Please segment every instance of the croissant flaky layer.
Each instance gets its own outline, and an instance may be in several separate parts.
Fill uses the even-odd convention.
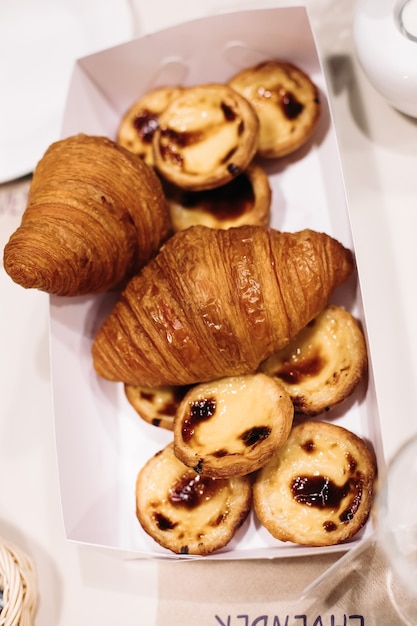
[[[352,252],[330,236],[310,230],[304,230],[297,233],[285,233],[261,226],[243,226],[225,231],[196,226],[180,232],[167,241],[158,254],[129,283],[114,308],[97,333],[92,349],[94,365],[97,373],[106,379],[145,386],[184,385],[254,372],[262,361],[289,342],[291,338],[324,308],[334,288],[344,282],[354,269]]]
[[[53,294],[69,296],[103,292],[114,287],[129,278],[155,254],[170,231],[170,219],[166,200],[159,180],[153,170],[137,157],[107,138],[80,134],[51,144],[35,169],[29,192],[28,202],[21,224],[11,237],[4,250],[4,267],[12,279],[25,288],[34,288]]]

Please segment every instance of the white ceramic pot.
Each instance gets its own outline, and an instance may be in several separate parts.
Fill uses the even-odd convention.
[[[370,82],[381,95],[396,109],[406,114],[417,118],[417,0],[359,0],[355,9],[353,28],[354,45],[358,61]]]

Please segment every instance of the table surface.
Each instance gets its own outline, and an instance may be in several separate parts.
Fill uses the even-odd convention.
[[[385,453],[389,459],[402,441],[417,428],[412,396],[417,386],[417,326],[414,320],[416,305],[415,273],[417,266],[417,247],[415,243],[417,184],[417,122],[392,109],[371,86],[356,62],[352,40],[352,18],[356,3],[351,0],[311,0],[306,2],[329,83],[329,90],[345,179],[353,234],[366,314]],[[0,311],[0,377],[3,382],[0,415],[0,456],[3,470],[0,503],[0,534],[19,545],[33,557],[37,567],[41,599],[36,623],[45,626],[71,626],[75,624],[156,623],[158,563],[154,561],[128,561],[116,552],[69,542],[64,538],[55,450],[48,345],[48,297],[44,294],[26,291],[11,282],[1,268],[0,281],[1,304]],[[277,6],[280,2],[231,2],[178,0],[173,4],[154,0],[148,3],[137,3],[135,33],[141,35],[184,20],[231,9]],[[0,185],[0,241],[3,246],[19,222],[22,202],[29,180]]]

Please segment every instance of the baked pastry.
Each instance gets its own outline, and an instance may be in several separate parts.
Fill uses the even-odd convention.
[[[212,83],[185,88],[182,94],[171,102],[161,114],[159,118],[159,125],[155,132],[153,142],[155,167],[163,177],[179,187],[190,190],[210,189],[227,183],[247,169],[253,158],[257,149],[259,124],[257,116],[248,101],[228,86],[223,84]]]
[[[311,137],[316,128],[320,116],[321,108],[318,89],[307,74],[294,64],[281,60],[268,60],[257,65],[244,69],[230,79],[228,84],[250,102],[256,111],[260,122],[258,154],[265,158],[271,158],[282,157],[292,153],[305,144]]]
[[[107,138],[80,134],[53,143],[36,166],[30,186],[27,206],[18,229],[12,234],[4,250],[4,268],[15,282],[26,288],[32,288],[62,296],[74,296],[103,292],[122,284],[153,256],[170,233],[171,226],[168,207],[158,176],[143,161]]]
[[[222,478],[248,474],[260,468],[285,442],[290,432],[293,419],[294,409],[290,398],[281,385],[272,378],[260,373],[251,375],[223,378],[219,380],[194,386],[185,396],[178,409],[174,422],[174,453],[184,464],[205,475]]]
[[[126,111],[121,120],[118,128],[116,139],[119,144],[140,157],[150,166],[154,166],[153,147],[153,138],[156,128],[158,127],[160,114],[164,111],[168,104],[182,92],[182,87],[170,87],[166,86],[153,89],[142,96]]]
[[[284,348],[267,359],[260,367],[261,371],[279,380],[291,398],[296,412],[311,416],[315,416],[341,403],[352,393],[364,376],[367,369],[367,349],[364,335],[359,324],[352,314],[343,308],[335,305],[329,305],[314,319]]]
[[[124,389],[127,400],[141,418],[147,423],[172,431],[174,424],[174,419],[179,406],[183,398],[189,389],[189,386],[169,386],[149,388],[126,384]]]
[[[331,423],[318,421],[307,421],[294,426],[287,441],[281,449],[257,474],[253,487],[253,502],[254,510],[261,524],[277,539],[306,545],[317,546],[335,545],[348,540],[362,528],[368,519],[373,500],[377,470],[374,457],[363,440],[349,430]]]
[[[94,366],[98,374],[107,379],[141,386],[186,385],[255,372],[262,361],[284,346],[312,319],[325,307],[333,290],[350,276],[354,268],[353,253],[329,235],[309,230],[292,233],[282,233],[268,227],[246,226],[225,230],[196,226],[177,233],[166,242],[158,254],[129,283],[96,335],[92,348]]]
[[[193,192],[181,189],[176,186],[165,184],[164,189],[169,206],[173,231],[177,232],[194,225],[202,225],[213,228],[221,228],[225,229],[248,224],[257,225],[269,225],[270,216],[271,198],[272,194],[268,176],[265,171],[260,165],[252,163],[247,170],[225,185],[209,190]]]
[[[174,454],[172,442],[150,459],[139,472],[136,484],[136,511],[138,520],[145,531],[163,547],[177,554],[184,554],[205,556],[226,546],[244,522],[251,508],[251,482],[249,477],[235,477],[227,479],[217,479],[198,474],[181,463]]]

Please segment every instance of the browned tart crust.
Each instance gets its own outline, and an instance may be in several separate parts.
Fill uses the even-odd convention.
[[[227,479],[217,479],[198,474],[181,463],[174,454],[172,442],[151,458],[139,472],[136,485],[136,509],[138,520],[145,531],[163,547],[177,554],[199,555],[204,556],[224,547],[229,543],[248,515],[251,507],[251,482],[249,477],[235,477]]]
[[[282,157],[292,153],[306,143],[311,137],[316,128],[320,116],[321,108],[318,89],[307,74],[294,64],[281,60],[269,60],[252,67],[246,68],[231,78],[229,84],[252,104],[259,118],[260,124],[258,154],[265,158],[271,158]]]
[[[194,225],[203,225],[208,227],[226,229],[246,225],[269,225],[272,194],[268,176],[265,171],[260,165],[252,163],[247,170],[225,185],[208,190],[194,192],[181,189],[176,186],[165,184],[164,188],[170,209],[171,219],[174,233]]]
[[[182,94],[171,102],[159,117],[159,125],[155,132],[153,143],[155,167],[164,178],[181,188],[192,190],[210,189],[227,183],[246,170],[253,158],[257,149],[259,124],[257,116],[248,101],[230,87],[223,84],[212,83],[185,88]]]
[[[253,505],[260,522],[277,539],[306,545],[317,546],[335,545],[346,541],[355,535],[366,523],[373,503],[376,477],[376,466],[374,456],[362,439],[343,427],[323,421],[307,421],[293,427],[291,434],[281,450],[258,472],[253,489]]]
[[[159,117],[173,99],[182,93],[182,87],[158,87],[146,93],[135,101],[123,115],[118,128],[116,140],[122,146],[140,157],[150,166],[154,166],[153,145],[153,137],[159,124]]]
[[[336,305],[329,305],[313,320],[283,349],[277,352],[261,364],[260,370],[280,381],[292,400],[297,413],[315,416],[338,405],[350,396],[365,376],[368,363],[366,341],[360,325],[350,312]]]
[[[258,469],[284,444],[291,430],[294,411],[290,397],[279,383],[265,374],[258,374],[226,378],[194,386],[186,395],[180,405],[174,423],[174,452],[183,463],[201,473],[215,477],[228,477],[248,474]]]
[[[124,389],[127,400],[142,420],[154,426],[160,427],[172,431],[174,426],[174,419],[179,406],[183,398],[189,389],[189,386],[168,386],[151,388],[134,385],[125,384]]]

